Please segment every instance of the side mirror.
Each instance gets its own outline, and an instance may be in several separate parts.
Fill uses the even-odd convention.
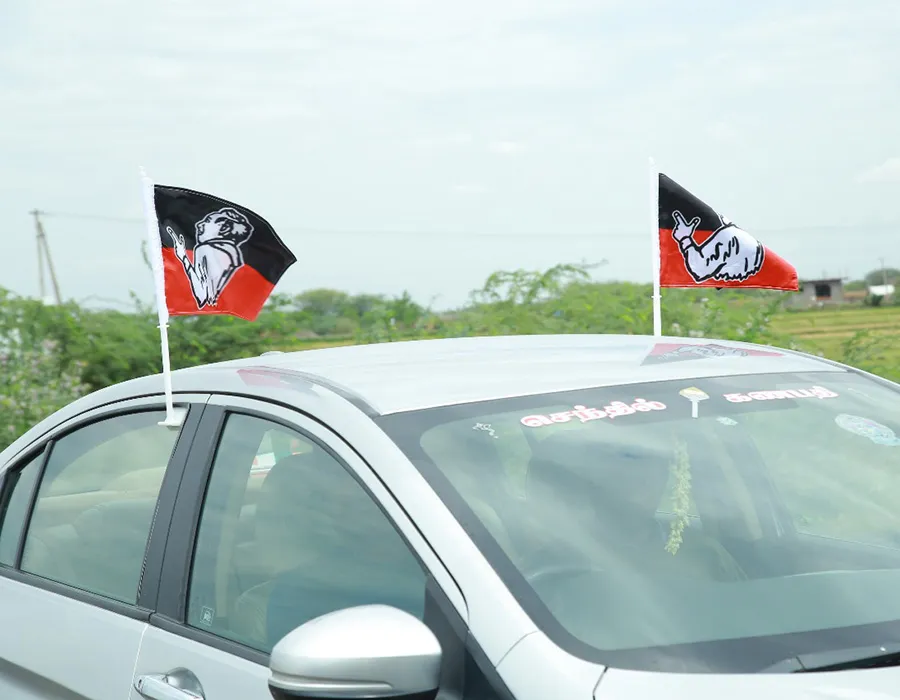
[[[433,700],[437,696],[442,652],[437,638],[419,619],[398,609],[382,605],[368,605],[339,610],[312,620],[295,629],[278,642],[271,653],[269,688],[274,700],[322,700],[376,698],[408,698],[418,700]]]

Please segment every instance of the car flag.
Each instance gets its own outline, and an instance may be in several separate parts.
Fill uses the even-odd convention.
[[[247,208],[211,195],[182,188],[154,184],[142,168],[141,173],[144,206],[151,265],[153,271],[160,336],[166,417],[162,424],[175,428],[181,425],[185,412],[175,412],[168,337],[170,315],[224,314],[254,321],[279,280],[296,259],[267,221]]]
[[[732,288],[737,287],[797,291],[799,287],[798,275],[794,267],[760,243],[757,239],[739,227],[663,173],[658,173],[658,227],[660,263],[659,270],[659,283],[661,287],[699,287]]]
[[[227,314],[254,321],[279,280],[296,259],[267,221],[247,208],[208,194],[177,187],[153,185],[153,197],[162,255],[166,304],[169,315]]]

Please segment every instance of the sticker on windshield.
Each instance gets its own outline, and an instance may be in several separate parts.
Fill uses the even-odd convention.
[[[734,426],[739,423],[735,420],[725,416],[719,416],[716,420],[720,423],[727,426]]]
[[[900,440],[891,428],[866,418],[848,414],[840,414],[834,419],[837,426],[851,433],[868,439],[876,444],[891,446],[900,446]]]
[[[605,418],[615,419],[617,417],[667,409],[666,405],[657,401],[648,401],[642,398],[636,398],[633,403],[627,404],[621,401],[614,401],[603,408],[591,408],[581,405],[574,406],[573,410],[558,412],[547,415],[531,415],[521,418],[520,423],[526,426],[534,428],[569,422],[576,419],[583,423]]]
[[[692,405],[692,418],[698,418],[699,410],[699,402],[709,399],[709,395],[696,387],[689,387],[680,391],[679,394],[690,401]]]
[[[821,399],[834,398],[840,395],[824,387],[818,386],[814,386],[809,389],[792,389],[776,390],[754,391],[743,393],[734,393],[724,394],[724,398],[728,401],[737,403],[742,402],[807,398],[816,398]]]
[[[477,423],[473,426],[473,430],[486,432],[491,438],[495,439],[499,439],[495,432],[490,423]]]

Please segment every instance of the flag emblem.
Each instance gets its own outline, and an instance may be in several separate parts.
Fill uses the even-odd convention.
[[[181,188],[154,185],[154,201],[162,251],[166,305],[170,315],[228,314],[252,321],[256,318],[278,281],[297,259],[280,239],[270,224],[251,210],[211,195]]]
[[[781,356],[778,352],[730,347],[714,343],[698,344],[674,343],[656,343],[641,364],[645,365],[660,364],[701,359],[732,357],[766,356],[771,357]]]
[[[660,287],[735,287],[760,288],[797,291],[800,283],[795,268],[763,245],[754,237],[725,217],[663,173],[658,174],[658,215],[660,254]]]

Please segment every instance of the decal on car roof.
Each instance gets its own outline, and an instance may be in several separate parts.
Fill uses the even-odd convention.
[[[840,396],[836,393],[822,386],[814,386],[809,389],[789,389],[754,391],[743,393],[732,393],[724,394],[724,397],[727,401],[735,403],[755,401],[776,400],[803,398],[817,398],[821,399],[834,398]]]
[[[520,419],[522,425],[534,428],[569,422],[576,419],[583,423],[609,417],[611,419],[623,416],[652,411],[665,410],[667,405],[657,401],[648,401],[642,398],[637,398],[630,404],[620,401],[614,401],[601,409],[578,405],[574,406],[572,410],[557,412],[547,415],[538,414],[526,416]]]
[[[859,416],[847,414],[840,414],[834,418],[836,424],[844,430],[858,436],[866,438],[876,444],[891,446],[900,445],[900,440],[892,429],[875,421]]]
[[[245,384],[252,386],[265,386],[295,389],[302,392],[314,394],[313,383],[302,377],[287,371],[262,368],[242,368],[237,371],[238,375]]]
[[[740,357],[763,356],[773,357],[782,356],[780,352],[730,347],[724,345],[712,343],[691,344],[683,343],[657,343],[652,348],[641,364],[646,365],[666,363],[700,359],[726,357]]]

